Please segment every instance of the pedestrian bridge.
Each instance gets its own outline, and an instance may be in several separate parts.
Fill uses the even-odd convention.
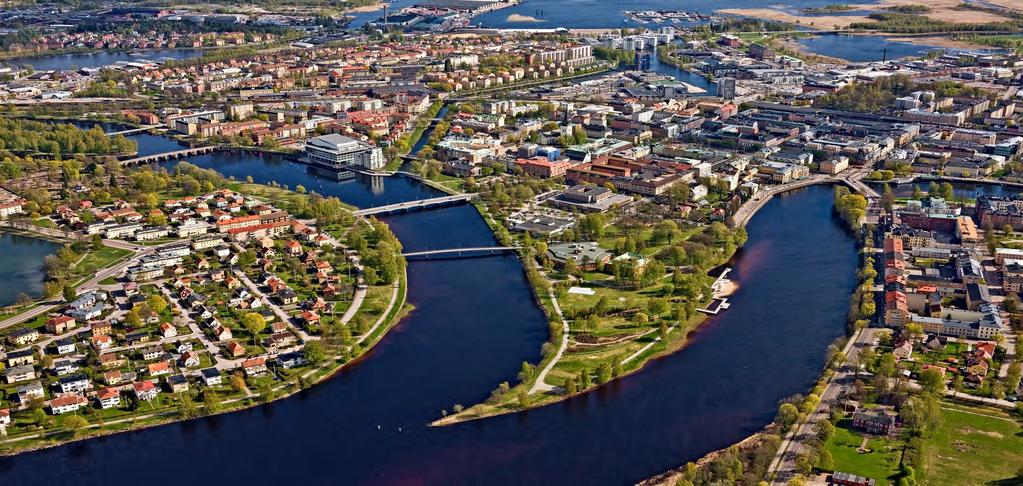
[[[358,210],[352,213],[357,216],[365,216],[381,214],[387,214],[407,212],[451,205],[471,200],[477,197],[478,193],[467,193],[399,203]]]
[[[519,246],[485,246],[481,247],[474,247],[434,250],[429,250],[403,253],[404,258],[427,259],[431,257],[455,258],[462,257],[471,257],[510,252],[516,251],[522,247]]]

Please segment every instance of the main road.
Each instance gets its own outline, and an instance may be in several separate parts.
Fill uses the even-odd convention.
[[[880,329],[874,328],[867,328],[857,332],[849,342],[843,351],[846,355],[848,363],[839,370],[826,385],[816,409],[786,435],[768,471],[775,473],[772,485],[781,486],[798,475],[795,464],[795,459],[807,450],[807,442],[816,435],[816,424],[830,419],[830,407],[837,403],[838,399],[850,390],[856,378],[858,366],[854,365],[860,353],[872,346]]]

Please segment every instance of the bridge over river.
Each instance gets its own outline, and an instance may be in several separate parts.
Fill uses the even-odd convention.
[[[405,202],[362,209],[352,212],[357,216],[366,216],[380,214],[384,214],[406,212],[455,204],[471,200],[477,197],[478,193],[467,193]]]
[[[219,149],[219,146],[211,145],[209,146],[195,147],[187,149],[141,156],[130,159],[121,160],[120,163],[124,166],[149,164],[173,159],[210,153]]]
[[[425,259],[434,256],[449,258],[454,257],[464,257],[477,256],[515,251],[521,248],[520,246],[483,246],[479,247],[473,247],[433,250],[428,250],[402,253],[405,258],[414,258]]]

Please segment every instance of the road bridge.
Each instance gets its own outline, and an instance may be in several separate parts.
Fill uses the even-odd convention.
[[[125,166],[149,164],[179,158],[211,153],[219,149],[218,146],[211,145],[180,150],[137,157],[120,161],[121,165]]]
[[[113,132],[105,133],[109,136],[124,135],[129,135],[146,132],[153,129],[158,128],[166,126],[162,124],[153,124],[155,125],[150,125]]]
[[[352,213],[357,216],[365,216],[381,214],[398,213],[451,205],[474,199],[479,195],[475,193],[467,193],[399,203],[358,210]]]

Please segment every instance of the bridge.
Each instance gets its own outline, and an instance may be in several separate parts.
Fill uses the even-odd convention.
[[[399,203],[358,210],[352,213],[357,216],[363,216],[407,212],[418,210],[451,205],[462,202],[472,200],[479,195],[475,193],[468,193]]]
[[[522,247],[519,246],[487,246],[483,247],[474,247],[423,251],[403,253],[403,256],[407,258],[428,258],[432,256],[456,257],[467,256],[479,256],[484,253],[493,254],[516,251]]]
[[[148,155],[120,161],[123,166],[138,165],[148,164],[163,161],[184,157],[188,157],[202,154],[211,153],[219,149],[219,146],[207,146],[197,147],[181,150],[155,154]]]
[[[129,129],[113,132],[109,132],[105,134],[109,136],[124,135],[129,135],[146,132],[153,129],[163,127],[163,124],[155,124],[153,125],[148,125],[136,128]]]
[[[797,189],[820,184],[844,184],[852,190],[861,194],[866,198],[869,206],[879,205],[880,194],[872,187],[861,180],[867,171],[863,168],[850,170],[838,176],[814,175],[808,178],[781,185],[773,186],[763,190],[747,201],[734,213],[731,219],[733,227],[741,227],[746,225],[755,213],[764,206],[776,195]]]

